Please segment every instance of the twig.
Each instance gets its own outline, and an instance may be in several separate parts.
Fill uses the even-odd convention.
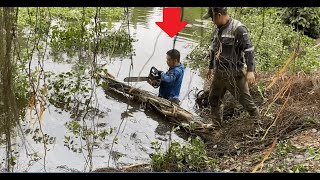
[[[123,168],[123,172],[124,171],[128,169],[141,166],[150,165],[149,163],[140,163],[138,164],[134,164]]]
[[[287,103],[290,96],[290,91],[289,94],[286,99],[280,110],[279,110],[275,119],[273,123],[269,126],[261,140],[262,142],[264,140],[269,131],[272,126],[274,126],[277,120],[284,109]]]
[[[273,101],[269,104],[265,113],[264,116],[266,116],[269,110],[274,103],[278,100],[280,96],[285,94],[288,90],[290,87],[290,85],[293,79],[293,78],[292,76],[290,80],[289,78],[289,81],[282,87],[278,93],[277,92],[273,99]]]
[[[312,47],[314,49],[320,46],[320,43],[318,43],[318,44]]]
[[[294,51],[290,57],[287,61],[283,68],[274,76],[272,82],[267,86],[266,90],[269,90],[275,83],[283,74],[284,72],[295,58],[298,56],[299,50],[299,44],[296,49]]]
[[[262,25],[262,29],[258,39],[257,45],[255,49],[257,52],[258,46],[259,48],[260,41],[264,32],[265,24],[265,7],[263,7],[263,16]]]
[[[255,173],[258,169],[259,167],[261,172],[262,169],[263,167],[263,164],[268,158],[272,152],[276,144],[277,140],[277,138],[275,138],[270,148],[266,153],[261,162],[257,165],[256,165],[252,171],[252,173]]]

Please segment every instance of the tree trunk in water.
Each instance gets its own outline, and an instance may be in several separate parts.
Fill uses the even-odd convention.
[[[133,100],[148,105],[152,109],[161,114],[168,120],[176,125],[181,126],[188,133],[202,137],[206,141],[214,141],[215,135],[218,133],[212,125],[201,122],[201,118],[195,116],[191,113],[179,106],[173,103],[168,100],[158,97],[148,92],[141,89],[137,89],[127,85],[114,79],[112,75],[108,74],[104,75],[100,73],[97,78],[99,77],[103,79],[108,85],[108,87],[104,89],[121,93],[123,96],[132,98]]]

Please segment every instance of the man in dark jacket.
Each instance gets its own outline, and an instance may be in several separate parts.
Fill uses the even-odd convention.
[[[184,68],[183,64],[180,63],[180,53],[177,49],[172,49],[167,52],[167,63],[169,67],[169,69],[167,72],[159,71],[159,75],[161,78],[161,82],[159,92],[159,97],[161,97],[169,100],[177,104],[179,104],[180,100],[179,99],[180,91],[184,74]]]
[[[227,90],[232,94],[249,113],[252,117],[258,117],[259,113],[258,109],[254,103],[250,94],[248,85],[252,85],[255,80],[255,74],[254,76],[255,66],[254,49],[249,36],[248,30],[242,23],[235,19],[231,18],[228,14],[226,7],[210,7],[207,14],[203,17],[206,18],[211,17],[217,27],[214,32],[211,47],[209,70],[207,76],[208,79],[213,79],[210,89],[209,100],[211,107],[212,120],[220,125],[222,122],[222,113],[223,111],[221,106],[223,98]],[[245,63],[247,67],[245,71]]]

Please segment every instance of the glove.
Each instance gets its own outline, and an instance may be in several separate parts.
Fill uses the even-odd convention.
[[[161,75],[163,71],[158,71],[158,79],[161,79]]]

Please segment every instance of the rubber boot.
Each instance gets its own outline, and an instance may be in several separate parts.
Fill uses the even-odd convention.
[[[255,111],[249,112],[250,118],[250,119],[254,121],[254,124],[258,125],[260,129],[261,127],[259,126],[263,124],[260,119],[260,114],[258,110],[258,109],[253,110]]]
[[[222,126],[222,122],[223,118],[221,114],[222,114],[223,108],[221,107],[218,108],[214,107],[216,108],[211,108],[212,123],[214,124],[218,124],[218,126],[222,127],[220,126]]]

